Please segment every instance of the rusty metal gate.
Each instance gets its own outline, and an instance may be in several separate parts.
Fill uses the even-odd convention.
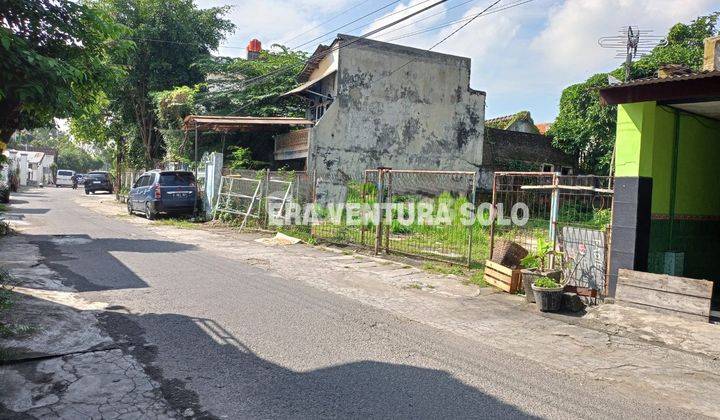
[[[610,226],[612,218],[613,181],[612,177],[575,175],[562,175],[555,173],[533,172],[496,172],[493,179],[492,207],[498,214],[490,228],[490,257],[502,245],[512,242],[534,251],[540,238],[549,241],[560,256],[554,263],[554,268],[562,269],[570,284],[595,290],[603,294],[606,290],[610,250],[611,246]],[[519,203],[528,207],[527,223],[521,226],[506,222],[509,210]]]

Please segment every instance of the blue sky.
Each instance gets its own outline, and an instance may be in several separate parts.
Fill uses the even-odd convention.
[[[654,30],[655,34],[664,35],[672,24],[720,9],[717,0],[529,0],[531,1],[479,18],[434,50],[472,58],[471,88],[487,91],[487,118],[529,109],[536,122],[550,122],[555,118],[560,94],[564,86],[584,80],[591,74],[616,68],[620,63],[613,51],[600,48],[597,43],[598,37],[615,34],[623,26],[632,25]],[[227,5],[232,7],[228,17],[238,26],[217,53],[221,55],[244,57],[246,42],[256,37],[267,47],[274,43],[295,47],[336,28],[392,2],[386,0],[195,0],[200,7]],[[491,4],[492,0],[452,0],[398,25],[393,32],[382,32],[372,38],[422,48],[429,47],[463,23],[458,23],[438,29],[430,29],[474,15]],[[337,31],[359,35],[435,2],[435,0],[401,0],[358,22]],[[319,42],[329,43],[334,35],[329,35],[299,48],[311,52]],[[526,0],[502,0],[493,10],[509,7]]]

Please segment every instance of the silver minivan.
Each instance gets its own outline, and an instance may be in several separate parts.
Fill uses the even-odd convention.
[[[73,179],[75,175],[75,171],[69,170],[65,170],[61,169],[56,172],[56,181],[55,183],[56,187],[65,186],[73,186]]]

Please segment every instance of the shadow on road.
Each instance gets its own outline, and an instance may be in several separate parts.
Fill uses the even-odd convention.
[[[100,314],[104,327],[116,341],[132,343],[132,352],[146,367],[146,371],[162,385],[163,396],[176,408],[192,407],[196,413],[242,418],[338,417],[343,418],[373,417],[398,418],[477,418],[481,417],[530,418],[528,414],[460,381],[448,372],[409,365],[364,360],[302,372],[293,370],[259,357],[255,353],[213,320],[173,314],[136,315],[105,312]],[[183,371],[183,379],[164,377],[162,360],[158,360],[158,352],[163,353],[163,360],[171,359],[173,366]],[[160,337],[145,337],[146,327],[164,330],[160,345],[151,341]],[[211,403],[206,407],[199,407],[198,390],[202,395],[202,400]],[[223,407],[223,412],[214,412],[213,407]]]
[[[46,265],[58,273],[66,284],[81,292],[134,288],[143,288],[148,286],[146,282],[111,253],[116,252],[124,252],[150,255],[154,254],[173,253],[194,250],[195,246],[169,241],[141,239],[117,238],[94,238],[84,235],[27,235],[28,241],[38,246],[43,257]],[[82,264],[73,263],[82,259]]]

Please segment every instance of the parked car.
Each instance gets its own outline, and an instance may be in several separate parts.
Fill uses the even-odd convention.
[[[128,195],[127,204],[128,213],[142,212],[146,218],[152,220],[160,213],[179,215],[192,215],[195,211],[198,198],[198,192],[193,172],[183,171],[168,171],[154,170],[142,174],[135,182]]]
[[[86,194],[94,193],[98,191],[106,191],[111,194],[113,193],[113,184],[111,176],[108,172],[100,171],[95,171],[87,174],[86,173],[84,185],[85,193]]]
[[[75,175],[77,180],[77,184],[80,185],[84,185],[86,176],[87,175],[78,173],[78,174]]]
[[[75,176],[75,171],[59,169],[56,174],[55,186],[57,187],[64,186],[68,186],[72,187],[74,184],[73,179]]]

